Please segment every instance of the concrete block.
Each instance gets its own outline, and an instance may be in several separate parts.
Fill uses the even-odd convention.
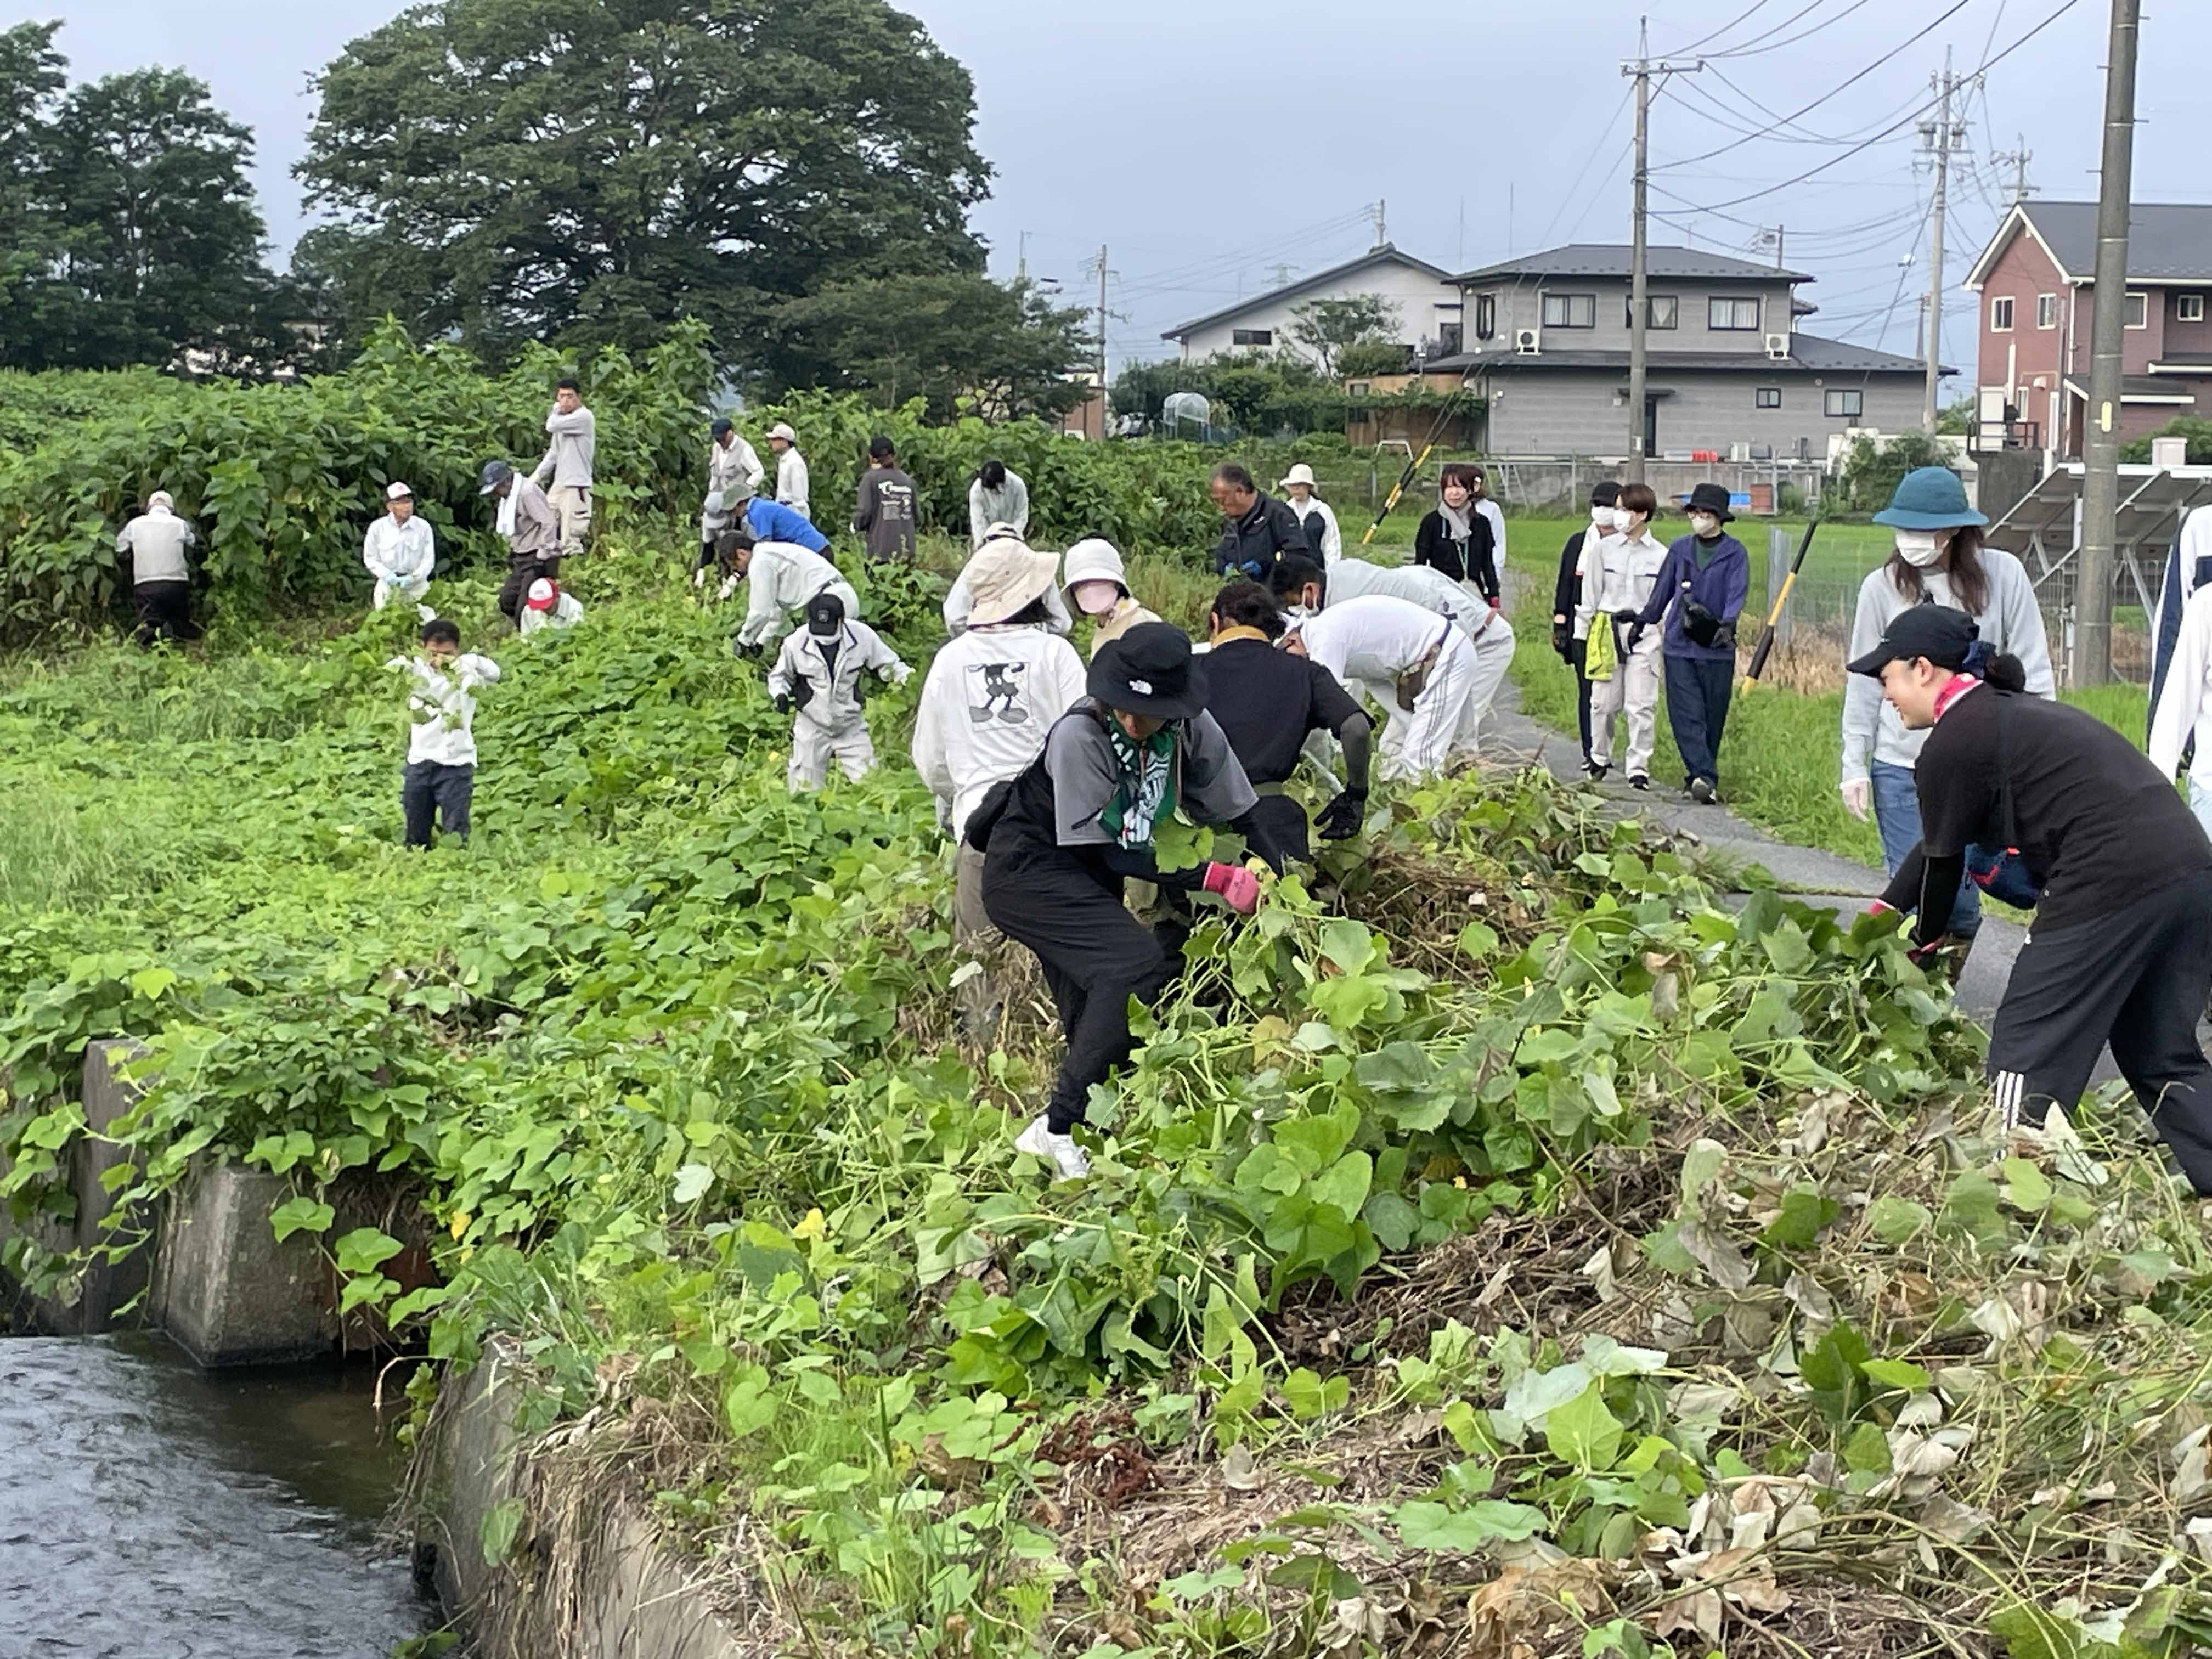
[[[293,1195],[289,1180],[234,1164],[198,1168],[172,1200],[165,1221],[155,1278],[154,1310],[159,1324],[204,1367],[292,1362],[328,1353],[338,1334],[330,1272],[314,1235],[297,1232],[280,1243],[273,1237],[270,1213]]]

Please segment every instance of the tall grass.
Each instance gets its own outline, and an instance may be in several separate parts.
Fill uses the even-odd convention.
[[[82,810],[58,786],[14,790],[0,818],[0,909],[92,911],[118,897],[145,893],[171,879],[191,862],[174,843],[170,828],[156,811],[122,813],[112,810]],[[72,793],[82,796],[81,783]]]

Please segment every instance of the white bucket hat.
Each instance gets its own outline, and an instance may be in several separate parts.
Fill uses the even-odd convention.
[[[1090,580],[1111,580],[1127,591],[1127,584],[1122,557],[1110,543],[1102,538],[1086,538],[1072,545],[1066,553],[1062,586],[1072,591],[1079,583]]]
[[[772,427],[767,435],[770,440],[781,439],[795,445],[797,434],[787,423],[779,422]]]
[[[1285,489],[1292,484],[1302,484],[1317,490],[1315,476],[1310,466],[1304,463],[1298,463],[1292,465],[1285,477],[1279,482],[1278,489]]]
[[[394,481],[388,484],[386,494],[387,501],[412,498],[411,488],[404,482]]]
[[[1059,562],[1057,555],[1033,550],[1015,535],[993,537],[970,558],[961,576],[972,601],[969,623],[971,629],[1006,622],[1051,589]]]

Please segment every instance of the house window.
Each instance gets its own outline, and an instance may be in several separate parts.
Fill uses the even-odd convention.
[[[1273,331],[1268,329],[1234,329],[1232,332],[1232,344],[1237,346],[1271,346],[1273,342]]]
[[[1778,386],[1762,386],[1755,389],[1755,407],[1761,409],[1770,409],[1779,410],[1782,406],[1782,389]]]
[[[1372,382],[1364,380],[1352,380],[1346,384],[1346,392],[1348,396],[1357,398],[1369,396],[1372,390]]]
[[[1761,307],[1759,298],[1715,298],[1709,299],[1709,330],[1726,331],[1757,331],[1760,327]]]
[[[1494,337],[1496,331],[1496,295],[1486,294],[1478,296],[1475,304],[1475,333],[1478,339],[1489,340]]]
[[[2204,295],[2197,293],[2176,295],[2175,313],[2177,321],[2187,323],[2201,323],[2205,319]]]
[[[2057,327],[2058,308],[2057,295],[2054,294],[2046,294],[2037,296],[2036,325],[2040,331]]]
[[[1679,295],[1647,295],[1646,327],[1651,330],[1675,330],[1679,325]],[[1634,317],[1632,297],[1624,296],[1624,315],[1625,325],[1633,328]]]
[[[1577,329],[1589,329],[1595,327],[1595,296],[1589,294],[1547,294],[1542,296],[1541,321],[1546,327]]]
[[[1463,324],[1458,321],[1438,324],[1438,350],[1440,355],[1447,356],[1458,354],[1463,350]]]
[[[2125,327],[2129,329],[2142,329],[2148,327],[2148,294],[2142,291],[2130,291],[2126,295]]]
[[[1993,331],[2011,331],[2014,326],[2014,300],[2008,295],[1992,298],[1990,305],[1990,327]]]
[[[1859,418],[1863,414],[1863,395],[1861,390],[1829,390],[1824,393],[1824,413],[1830,417]]]

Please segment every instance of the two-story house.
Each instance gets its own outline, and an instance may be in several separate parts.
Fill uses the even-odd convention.
[[[1704,452],[1733,459],[1823,459],[1830,434],[1861,426],[1894,430],[1919,424],[1924,375],[1917,360],[1802,333],[1796,323],[1815,308],[1795,295],[1808,274],[1680,246],[1647,249],[1647,370],[1644,428],[1648,455],[1686,459]],[[1472,270],[1452,279],[1462,294],[1463,351],[1425,364],[1430,375],[1474,373],[1475,388],[1487,401],[1486,448],[1503,454],[1625,454],[1629,445],[1630,247],[1577,244]]]
[[[2001,422],[2017,444],[2045,449],[2059,459],[2080,459],[2083,451],[2094,312],[2097,203],[2036,200],[2015,204],[1975,264],[1964,285],[1982,297],[1977,384],[1983,432]],[[2179,416],[2212,417],[2212,204],[2138,204],[2130,212],[2120,427],[2123,440],[2142,436]]]
[[[1312,359],[1316,355],[1296,340],[1297,307],[1316,299],[1376,295],[1395,306],[1399,324],[1397,340],[1411,356],[1417,350],[1460,349],[1461,295],[1445,270],[1385,243],[1352,260],[1315,272],[1167,331],[1162,337],[1178,344],[1182,362],[1194,362],[1227,354],[1286,352]]]

